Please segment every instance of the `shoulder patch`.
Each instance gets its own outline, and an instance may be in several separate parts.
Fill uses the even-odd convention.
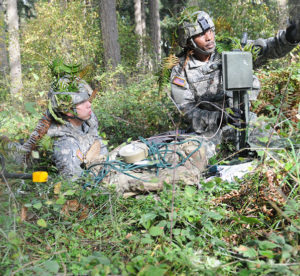
[[[186,86],[185,85],[186,80],[182,78],[175,76],[173,79],[172,83],[182,87]]]
[[[76,153],[77,157],[81,160],[82,163],[84,160],[84,156],[80,150],[78,149]]]

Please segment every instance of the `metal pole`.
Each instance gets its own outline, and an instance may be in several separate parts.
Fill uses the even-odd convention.
[[[240,91],[233,91],[233,107],[237,109],[241,108],[240,107]],[[235,138],[236,150],[240,150],[240,133],[239,129],[236,129],[236,136]]]

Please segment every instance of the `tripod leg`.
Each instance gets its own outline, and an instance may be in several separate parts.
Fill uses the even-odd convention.
[[[234,91],[233,94],[233,106],[234,108],[239,109],[240,107],[240,91]],[[235,142],[236,146],[236,150],[240,150],[240,136],[241,134],[239,130],[237,128],[235,132],[236,133]]]
[[[247,137],[247,128],[249,120],[249,98],[248,94],[246,90],[242,90],[241,92],[240,90],[240,98],[241,104],[240,108],[242,111],[243,116],[242,118],[243,122],[241,126],[241,131],[240,144],[240,148],[242,148],[246,147]]]

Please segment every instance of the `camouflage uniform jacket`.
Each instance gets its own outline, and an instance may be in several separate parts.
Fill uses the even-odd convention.
[[[227,92],[224,96],[222,80],[221,61],[221,56],[215,51],[211,56],[209,62],[201,62],[192,55],[187,58],[184,56],[180,58],[180,62],[172,69],[171,80],[172,97],[177,106],[184,114],[193,131],[202,136],[208,137],[216,133],[220,124],[221,116],[220,108],[224,107],[228,107],[232,98],[232,92]],[[253,45],[260,48],[260,52],[256,61],[254,61],[254,69],[265,63],[269,59],[282,57],[292,50],[297,44],[290,43],[286,40],[285,31],[279,31],[275,37],[264,39],[260,39],[253,41],[248,41],[248,43],[253,43]],[[253,89],[259,89],[259,84],[258,79],[254,76]],[[222,134],[219,134],[222,130],[218,132],[219,139]]]
[[[50,127],[47,134],[54,139],[53,152],[53,159],[57,168],[62,175],[69,177],[78,176],[82,173],[84,165],[84,159],[86,154],[95,141],[99,140],[101,145],[101,149],[100,153],[103,155],[107,155],[108,153],[107,149],[100,138],[97,133],[98,127],[98,121],[93,112],[91,118],[87,121],[83,122],[82,126],[77,127],[68,122],[64,125],[61,125],[53,123]]]

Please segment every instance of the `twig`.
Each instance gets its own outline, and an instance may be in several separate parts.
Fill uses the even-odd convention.
[[[285,167],[275,158],[266,150],[264,151],[266,155],[268,155],[272,160],[273,158],[273,160],[281,169],[285,169]],[[286,171],[289,176],[298,184],[299,184],[298,179],[296,177],[289,173],[289,171]]]
[[[17,273],[22,270],[26,267],[30,265],[34,264],[40,261],[41,259],[42,258],[35,260],[28,263],[24,265],[18,269],[16,271],[12,272],[11,276],[13,276]],[[59,255],[68,251],[65,250],[63,250],[56,252],[52,253],[52,255]]]
[[[280,122],[278,122],[275,126],[274,124],[274,128],[275,128],[287,121],[291,120],[292,118],[297,117],[298,114],[291,116]]]
[[[17,208],[18,211],[18,203],[13,192],[12,191],[10,186],[7,181],[3,171],[0,172],[1,173],[0,178],[1,176],[6,185],[8,189],[10,195],[9,197],[9,202],[12,197]],[[9,213],[11,217],[11,208],[9,203]],[[15,223],[15,219],[14,221],[14,231],[16,227]]]
[[[221,268],[234,264],[240,262],[238,261],[233,261],[228,263],[227,263],[220,266],[218,267]]]
[[[13,276],[17,273],[22,270],[26,267],[30,265],[32,265],[40,261],[42,259],[38,259],[33,261],[32,261],[24,265],[18,269],[16,271],[12,272],[11,276]]]
[[[113,212],[111,199],[111,195],[109,193],[109,199],[110,209],[110,213],[112,221],[113,223],[114,221],[114,217]]]
[[[67,269],[65,263],[64,263],[62,258],[60,254],[59,257],[61,262],[62,268],[63,266],[64,274],[62,275],[66,276],[67,274]]]
[[[118,116],[111,114],[110,115],[110,116],[119,121],[121,121],[131,125],[138,126],[138,125],[122,118],[121,118]]]
[[[283,217],[296,228],[298,229],[296,230],[300,230],[300,227],[294,224],[292,220],[286,215],[282,211],[277,205],[276,203],[269,200],[268,199],[268,203],[276,210],[279,215]]]
[[[172,180],[172,202],[171,207],[170,230],[170,244],[172,243],[173,229],[173,220],[174,210],[175,192],[175,183],[176,171],[176,167],[173,171]],[[176,129],[175,143],[173,155],[173,166],[175,165],[176,151],[177,144],[178,138],[178,126]]]

